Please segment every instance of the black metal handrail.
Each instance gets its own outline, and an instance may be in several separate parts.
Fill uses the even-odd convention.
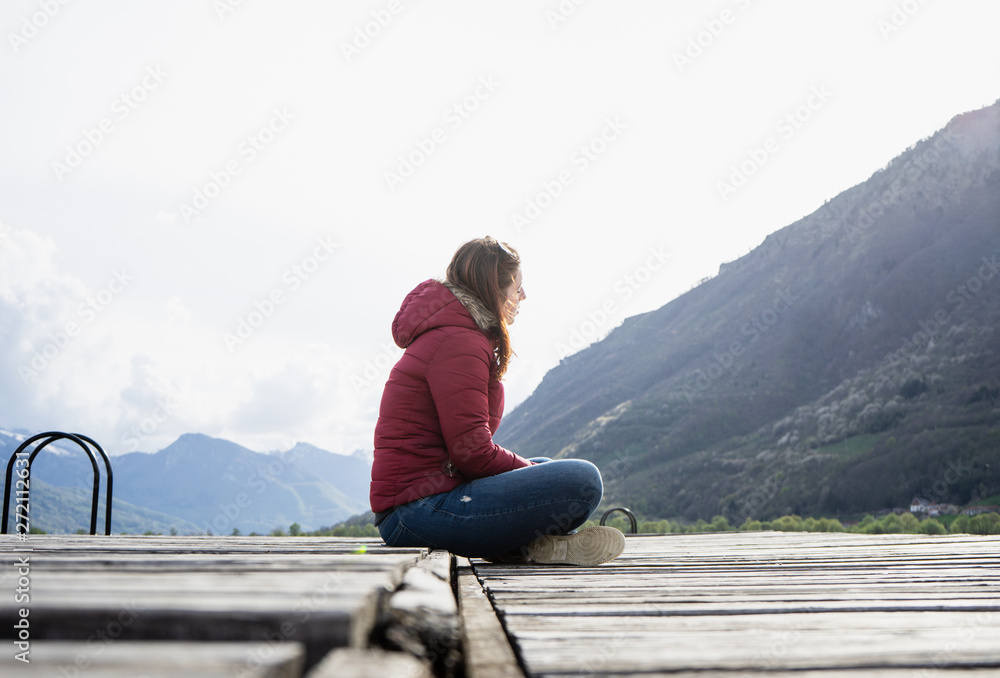
[[[97,451],[103,459],[107,475],[107,485],[105,519],[105,535],[111,535],[113,479],[113,473],[109,458],[100,445],[87,436],[80,434],[57,432],[48,432],[38,434],[27,439],[16,449],[7,464],[0,534],[7,534],[10,499],[14,467],[21,454],[34,442],[44,439],[29,455],[25,466],[25,474],[17,479],[24,481],[26,490],[30,492],[30,472],[32,463],[39,452],[53,442],[64,439],[74,442],[87,453],[92,463],[93,475],[93,486],[90,534],[95,536],[98,510],[100,475],[96,457],[91,447]],[[24,506],[24,512],[16,511],[15,522],[19,524],[21,518],[28,514],[28,498],[18,495],[17,502],[18,506]]]
[[[637,534],[637,521],[633,513],[627,507],[613,507],[615,508],[608,509],[602,516],[600,520],[600,525],[604,526],[609,515],[615,512],[624,512],[630,521],[631,529],[631,534]]]

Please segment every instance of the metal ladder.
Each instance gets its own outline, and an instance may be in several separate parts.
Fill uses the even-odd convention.
[[[98,452],[103,459],[107,475],[107,487],[105,513],[105,535],[111,535],[113,474],[109,458],[100,445],[90,438],[79,433],[45,432],[28,438],[15,451],[7,464],[0,534],[7,534],[11,491],[13,487],[15,465],[22,467],[17,471],[16,484],[24,486],[17,491],[15,523],[19,534],[27,534],[29,530],[28,512],[29,508],[29,482],[32,463],[39,452],[53,442],[64,439],[75,443],[87,453],[91,460],[93,471],[93,486],[90,534],[96,535],[100,478],[100,472],[94,450]],[[29,446],[40,440],[44,440],[32,450],[25,461],[21,458]]]

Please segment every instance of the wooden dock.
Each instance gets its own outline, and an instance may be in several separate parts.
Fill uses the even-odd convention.
[[[253,676],[298,676],[336,648],[366,648],[390,593],[399,588],[409,568],[429,558],[427,549],[390,549],[373,540],[311,538],[72,536],[30,535],[24,542],[9,536],[0,541],[2,560],[0,575],[0,636],[16,639],[19,610],[28,610],[31,665],[17,660],[10,646],[0,657],[0,674],[6,677],[39,675],[39,666],[49,667],[52,676],[120,675]],[[16,601],[20,571],[26,571],[28,601]]]
[[[112,676],[353,677],[643,676],[837,678],[928,676],[975,678],[1000,675],[1000,537],[863,535],[767,532],[630,536],[623,556],[596,568],[503,566],[420,549],[389,549],[376,540],[275,537],[136,537],[40,536],[0,538],[0,646],[0,674],[7,678]],[[18,634],[27,634],[30,664],[19,660]],[[27,582],[28,601],[18,602],[18,591]],[[27,628],[18,629],[23,609],[27,611]]]
[[[1000,537],[919,537],[908,535],[869,536],[816,533],[721,533],[629,538],[625,554],[616,561],[593,569],[511,568],[473,561],[474,570],[494,601],[520,657],[523,671],[532,676],[636,675],[709,676],[779,675],[837,677],[962,676],[966,678],[1000,675]]]

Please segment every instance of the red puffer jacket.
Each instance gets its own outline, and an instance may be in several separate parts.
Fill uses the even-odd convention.
[[[491,438],[503,415],[503,384],[497,379],[493,344],[483,330],[497,326],[498,320],[477,298],[458,287],[430,279],[420,284],[406,297],[392,324],[394,342],[406,351],[394,367],[384,388],[375,435],[370,500],[372,511],[379,512],[421,498],[451,490],[467,480],[490,476],[531,465],[527,460],[495,444]]]

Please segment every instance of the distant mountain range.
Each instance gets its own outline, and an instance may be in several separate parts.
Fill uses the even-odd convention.
[[[628,319],[603,340],[566,359],[547,374],[534,393],[506,417],[495,438],[523,456],[583,457],[604,469],[608,505],[625,505],[650,517],[711,518],[718,513],[736,521],[789,514],[842,515],[908,505],[913,496],[961,505],[1000,494],[1000,102],[956,117],[940,132],[915,144],[861,184],[842,192],[811,214],[773,234],[746,256],[721,266],[718,275],[655,311]]]
[[[351,456],[334,454],[301,442],[286,452],[258,453],[228,441],[197,434],[187,434],[155,454],[132,453],[110,458],[114,475],[112,532],[200,534],[231,534],[235,528],[242,533],[269,533],[275,529],[287,530],[295,522],[305,531],[333,525],[368,509],[370,462],[362,452]],[[88,457],[74,445],[55,443],[39,454],[32,466],[31,526],[59,534],[89,528],[93,470]],[[0,459],[6,460],[29,434],[15,431],[0,431]],[[105,484],[102,480],[98,531],[103,533]],[[7,530],[14,529],[12,516]]]

